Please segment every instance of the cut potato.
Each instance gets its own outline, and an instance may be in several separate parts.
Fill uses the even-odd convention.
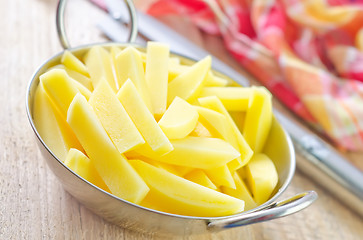
[[[211,57],[209,56],[193,64],[189,60],[177,57],[170,57],[169,47],[163,43],[149,42],[145,51],[131,46],[95,46],[82,56],[84,63],[70,52],[65,51],[61,60],[40,76],[40,83],[35,93],[33,107],[35,125],[39,134],[52,152],[71,169],[81,177],[116,196],[128,201],[165,212],[200,217],[215,217],[238,213],[244,210],[250,210],[269,199],[279,181],[273,161],[263,154],[265,142],[270,130],[272,118],[271,94],[262,87],[242,88],[228,78],[211,70]]]
[[[238,159],[232,163],[230,164],[233,164],[229,167],[233,170],[235,170],[242,167],[248,163],[253,154],[253,152],[236,125],[226,109],[224,107],[221,101],[215,96],[209,96],[211,97],[207,97],[199,98],[198,100],[202,106],[209,108],[222,114],[227,118],[227,121],[229,126],[232,130],[237,141],[238,147],[238,149],[241,155],[241,159]]]
[[[129,151],[145,143],[144,139],[122,105],[109,85],[105,80],[101,80],[97,87],[95,89],[92,96],[89,101],[90,104],[93,108],[98,118],[114,144],[120,153],[125,153],[123,152]]]
[[[208,130],[216,136],[225,140],[227,141],[231,140],[225,136],[228,134],[227,130],[226,117],[222,114],[213,110],[207,108],[196,106],[195,107],[199,115],[199,120],[203,125],[207,127]],[[234,144],[230,142],[232,145]]]
[[[196,63],[185,72],[179,75],[168,84],[168,99],[167,101],[169,105],[174,99],[177,96],[187,101],[192,99],[198,95],[202,87],[203,82],[207,74],[211,67],[211,57],[209,56]]]
[[[205,86],[208,87],[224,87],[228,85],[228,80],[214,75],[212,71],[209,71],[207,74],[205,82]]]
[[[152,107],[148,89],[145,78],[144,69],[142,61],[140,54],[136,48],[132,47],[127,47],[120,52],[115,58],[115,67],[118,85],[120,89],[129,78],[131,80],[137,89],[144,103],[153,114],[153,109]]]
[[[167,101],[168,77],[169,50],[169,46],[165,44],[154,42],[148,42],[147,45],[146,68],[145,73],[145,78],[148,89],[151,102],[153,109],[153,114],[160,116],[166,111]]]
[[[236,150],[227,142],[218,138],[209,138],[188,136],[182,139],[171,140],[174,149],[166,154],[162,155],[155,153],[148,145],[144,145],[134,150],[138,153],[149,158],[160,161],[181,166],[204,169],[210,169],[219,167],[240,156],[240,153]]]
[[[204,107],[200,107],[196,106],[195,108],[196,108],[199,114],[201,122],[210,129],[212,129],[212,132],[217,132],[218,136],[223,139],[229,142],[230,143],[237,149],[236,138],[232,129],[229,125],[228,119],[227,119],[225,115],[217,111]]]
[[[151,164],[152,165],[163,169],[175,175],[180,176],[181,176],[181,172],[178,168],[177,166],[170,164],[154,160],[145,158],[141,159],[146,162]]]
[[[103,47],[97,46],[93,46],[88,52],[84,59],[86,65],[90,75],[92,83],[95,89],[101,79],[105,79],[108,83],[111,88],[115,91],[117,90],[116,85],[116,81],[113,73],[112,60],[111,54],[105,49]]]
[[[139,94],[131,80],[127,80],[119,91],[117,96],[132,120],[151,149],[159,154],[164,154],[169,152],[173,150],[173,147],[169,140],[159,126],[151,113],[148,109],[146,105],[142,100]]]
[[[116,86],[116,88],[118,91],[120,87],[118,79],[116,65],[117,65],[116,58],[121,52],[122,50],[121,48],[116,46],[113,46],[110,48],[111,62],[113,70],[114,77]]]
[[[263,148],[271,127],[272,121],[272,104],[271,95],[268,90],[262,87],[253,87],[254,93],[251,100],[246,114],[243,131],[243,135],[251,148],[255,153],[261,152]]]
[[[191,66],[181,65],[180,63],[172,62],[174,61],[169,61],[168,72],[168,82],[170,82],[176,78],[178,76],[187,71],[190,67]]]
[[[40,80],[43,84],[44,88],[50,97],[54,102],[60,111],[63,117],[66,117],[67,115],[68,108],[74,97],[79,91],[65,71],[60,69],[53,69],[45,73],[40,76]]]
[[[154,166],[162,168],[168,171],[169,172],[174,174],[178,176],[184,176],[194,170],[194,168],[182,166],[180,166],[159,161],[146,157],[140,154],[135,151],[132,151],[125,153],[125,155],[129,160],[133,160],[137,159],[142,160]]]
[[[243,132],[244,123],[246,114],[245,112],[237,111],[229,111],[229,114],[233,120],[237,127],[240,132]]]
[[[198,121],[194,129],[190,134],[190,136],[201,137],[216,137],[216,136],[212,134],[210,130],[209,130],[199,121]]]
[[[221,138],[228,142],[237,150],[240,148],[237,137],[236,137],[232,127],[225,115],[210,109],[201,107],[196,107],[200,116],[200,120],[207,126],[209,130],[213,135]],[[228,163],[228,165],[231,171],[238,169],[243,166],[243,162],[241,156]],[[231,182],[231,178],[229,175],[229,182]],[[229,185],[232,186],[234,185]]]
[[[246,111],[248,107],[249,101],[249,100],[253,94],[253,92],[250,88],[236,87],[204,87],[200,93],[200,97],[215,96],[219,98],[223,104],[227,111]]]
[[[181,61],[180,62],[180,58],[176,57],[170,57],[169,60],[169,64],[172,64],[170,65],[175,64],[176,66],[176,64],[180,65]]]
[[[53,152],[56,157],[62,161],[66,159],[67,152],[69,150],[64,138],[62,134],[61,127],[58,123],[55,115],[58,112],[54,112],[51,101],[47,95],[41,83],[40,83],[35,93],[34,100],[34,109],[33,107],[34,123],[36,128],[39,134],[47,145],[49,149]]]
[[[171,173],[182,177],[181,172],[178,168],[178,166],[155,160],[148,158],[137,153],[137,152],[132,151],[124,154],[128,160],[141,160],[156,167],[162,168],[163,169]]]
[[[223,165],[221,166],[216,168],[210,169],[206,169],[204,170],[207,175],[215,185],[219,187],[222,186],[226,186],[231,188],[234,189],[236,188],[235,182],[234,181],[230,170],[228,166],[227,165]]]
[[[224,193],[242,200],[244,200],[245,204],[245,211],[250,210],[256,207],[257,207],[257,205],[243,180],[241,178],[238,173],[234,172],[233,177],[236,187],[236,189],[235,189],[228,187],[222,186],[221,190]]]
[[[268,200],[273,191],[277,184],[278,180],[278,175],[274,164],[270,158],[266,154],[258,153],[253,156],[250,161],[247,165],[245,170],[246,170],[248,185],[250,188],[254,199],[257,204],[261,204]]]
[[[244,207],[244,201],[227,195],[192,182],[180,177],[174,175],[162,169],[155,167],[140,160],[132,160],[131,164],[150,187],[150,191],[144,200],[141,205],[162,211],[171,213],[191,216],[210,217],[223,216],[237,213],[243,211]]]
[[[214,184],[213,183],[206,174],[205,172],[199,169],[196,169],[184,175],[184,178],[188,180],[196,183],[203,186],[210,188],[214,190],[217,190],[217,186]]]
[[[73,81],[74,86],[78,89],[81,94],[88,100],[89,100],[90,96],[91,98],[92,93],[91,91],[79,82],[75,80],[72,79]]]
[[[61,64],[59,64],[55,66],[49,69],[49,70],[54,69],[60,69],[65,70],[69,77],[80,83],[90,91],[93,91],[93,87],[92,82],[89,77],[87,77],[80,73],[70,69]]]
[[[65,161],[64,162],[66,166],[67,166],[80,176],[91,183],[104,190],[108,192],[110,192],[109,188],[106,185],[100,176],[90,160],[85,154],[76,149],[72,148],[71,148],[68,153]]]
[[[234,148],[238,150],[240,149],[240,145],[237,138],[232,126],[225,115],[219,112],[206,108],[200,107],[196,107],[198,110],[200,116],[200,120],[208,126],[213,132],[217,132],[217,136],[225,140],[231,144]],[[238,169],[244,165],[244,163],[242,160],[242,156],[241,156],[228,163],[228,165],[231,171]],[[229,178],[231,182],[231,177],[229,177]]]
[[[81,94],[77,94],[71,104],[68,111],[67,121],[73,130],[99,174],[113,195],[134,203],[140,203],[149,191],[149,189],[142,178],[138,175],[122,154],[121,155],[112,142],[103,128],[92,108]]]
[[[80,73],[88,77],[89,77],[89,73],[87,68],[82,61],[81,61],[69,51],[67,50],[65,50],[63,54],[61,59],[61,63],[68,68]]]
[[[176,175],[180,176],[184,176],[189,173],[193,171],[195,168],[183,166],[175,165],[174,166],[177,170],[179,174]]]
[[[177,96],[170,105],[167,110],[163,115],[158,124],[163,131],[169,139],[180,139],[185,137],[191,133],[195,127],[197,123],[199,115],[196,109],[191,105],[184,100],[178,97]]]

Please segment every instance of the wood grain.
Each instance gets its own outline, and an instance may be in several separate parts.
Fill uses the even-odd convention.
[[[1,31],[0,44],[0,72],[1,76],[0,85],[1,92],[0,97],[0,135],[0,239],[158,239],[158,237],[129,231],[104,221],[81,205],[65,191],[42,159],[26,116],[25,101],[27,83],[37,68],[50,57],[62,50],[56,35],[55,24],[56,0],[16,0],[10,1],[0,0]],[[283,197],[287,197],[302,191],[313,189],[319,193],[319,200],[306,210],[285,218],[217,233],[198,236],[175,237],[175,239],[254,239],[258,240],[271,239],[320,239],[325,240],[336,239],[357,240],[363,237],[363,223],[362,219],[336,200],[327,192],[297,170],[294,179]],[[73,46],[98,41],[105,41],[102,35],[95,27],[96,22],[101,18],[103,13],[84,0],[69,1],[67,12],[67,30]],[[193,30],[191,38],[221,58],[239,71],[244,72],[225,51],[220,39],[202,34]],[[362,154],[351,153],[345,154],[358,168],[363,169]],[[289,114],[277,101],[274,105]],[[297,160],[302,157],[298,155]]]

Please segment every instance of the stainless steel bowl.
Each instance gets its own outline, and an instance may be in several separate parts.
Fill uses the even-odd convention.
[[[233,215],[220,217],[201,217],[185,216],[166,213],[143,207],[124,200],[114,196],[108,193],[80,177],[76,174],[57,158],[47,146],[38,132],[34,124],[33,105],[35,91],[39,83],[39,76],[51,67],[59,63],[63,52],[61,52],[52,57],[39,68],[32,77],[28,86],[26,100],[26,106],[29,122],[35,134],[39,148],[47,163],[50,168],[68,192],[89,209],[109,221],[126,228],[143,232],[163,234],[186,235],[211,231],[215,231],[265,221],[284,216],[294,213],[303,209],[312,203],[317,197],[316,193],[312,191],[305,192],[292,197],[284,201],[276,202],[277,198],[284,192],[290,183],[294,174],[296,162],[294,148],[289,136],[275,118],[273,121],[272,128],[266,143],[264,151],[273,161],[277,169],[279,180],[275,191],[267,202],[251,210]],[[76,56],[81,57],[94,45],[87,45],[75,48],[68,48],[69,45],[65,37],[64,32],[60,27],[63,40],[61,44]],[[115,46],[123,48],[130,45],[129,43],[124,44],[118,43],[111,43],[107,44],[96,44],[108,48]],[[195,60],[178,55],[172,54],[178,57],[184,62],[191,63]],[[144,47],[133,45],[142,51],[146,49]],[[64,4],[60,1],[59,7],[64,9]],[[63,10],[58,8],[58,13],[63,14]],[[131,0],[126,2],[130,4]]]

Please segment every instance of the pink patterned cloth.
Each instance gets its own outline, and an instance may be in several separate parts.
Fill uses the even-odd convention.
[[[239,63],[272,92],[274,96],[300,117],[324,133],[339,147],[347,150],[362,151],[363,147],[363,0],[220,0],[152,0],[146,0],[145,4],[148,14],[156,16],[175,14],[189,17],[197,27],[210,34],[221,35],[227,48]],[[143,2],[139,0],[138,5]]]

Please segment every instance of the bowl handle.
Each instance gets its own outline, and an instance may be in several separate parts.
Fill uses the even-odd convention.
[[[65,0],[59,0],[56,13],[56,24],[58,36],[61,44],[64,49],[66,49],[71,48],[71,47],[68,40],[65,29],[64,18],[65,6],[67,1]],[[135,7],[132,0],[124,0],[125,3],[126,1],[128,11],[130,16],[130,27],[131,29],[129,34],[128,41],[129,42],[131,43],[135,41],[138,33],[137,25],[137,16]]]
[[[266,221],[286,216],[297,212],[307,207],[316,200],[318,195],[315,191],[308,191],[296,195],[292,197],[282,201],[271,204],[262,209],[249,213],[238,216],[217,220],[212,220],[208,222],[207,226],[209,230],[218,230],[225,229],[247,225]]]

